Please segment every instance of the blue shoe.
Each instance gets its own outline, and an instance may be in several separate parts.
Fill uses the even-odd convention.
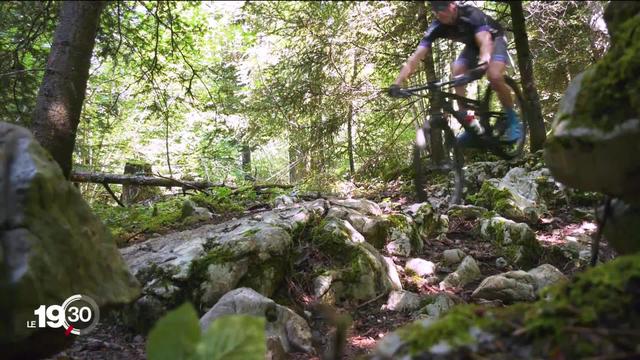
[[[522,138],[523,134],[523,128],[518,116],[516,112],[512,108],[506,109],[508,127],[505,131],[501,138],[501,140],[506,142],[513,143],[518,141]]]

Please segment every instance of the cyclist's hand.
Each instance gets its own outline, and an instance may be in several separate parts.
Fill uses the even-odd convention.
[[[401,89],[399,85],[395,84],[392,84],[388,89],[388,95],[392,97],[397,98],[408,97],[409,95]]]

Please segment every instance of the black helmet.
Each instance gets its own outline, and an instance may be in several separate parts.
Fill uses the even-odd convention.
[[[453,1],[429,1],[430,4],[433,10],[438,11],[440,11],[446,9]]]

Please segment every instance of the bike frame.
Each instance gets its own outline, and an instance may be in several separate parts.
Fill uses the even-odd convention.
[[[429,95],[418,93],[421,91],[428,90],[435,101],[441,103],[443,112],[452,115],[465,130],[469,130],[467,125],[464,121],[465,112],[460,111],[455,111],[453,104],[453,100],[457,101],[459,105],[462,104],[466,109],[478,112],[481,106],[481,101],[479,100],[469,98],[445,91],[441,90],[448,86],[450,89],[455,84],[456,80],[450,80],[452,81],[438,82],[431,82],[426,85],[410,88],[403,90],[414,96],[423,97],[429,97]],[[438,127],[443,128],[443,124],[439,121],[444,119],[438,112],[430,112],[432,119],[427,121],[429,121]],[[426,124],[422,127],[427,127]]]

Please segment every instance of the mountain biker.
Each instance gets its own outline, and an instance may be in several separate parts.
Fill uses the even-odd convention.
[[[506,42],[502,26],[496,21],[474,6],[468,5],[460,5],[453,1],[429,1],[436,18],[427,29],[416,50],[407,60],[394,83],[389,89],[389,95],[396,97],[403,97],[400,85],[411,76],[421,61],[429,54],[433,41],[439,38],[444,38],[464,43],[465,47],[453,64],[453,74],[458,80],[455,89],[457,95],[465,97],[466,89],[466,84],[471,78],[466,74],[468,70],[474,68],[483,63],[486,74],[491,86],[496,93],[507,115],[508,126],[501,140],[509,142],[517,142],[523,135],[522,125],[513,107],[514,102],[509,88],[505,83],[504,74],[509,61]],[[464,131],[457,140],[462,146],[470,146],[473,141],[473,136]],[[465,117],[477,134],[481,134],[483,130],[474,117]],[[460,103],[459,110],[466,111]]]

